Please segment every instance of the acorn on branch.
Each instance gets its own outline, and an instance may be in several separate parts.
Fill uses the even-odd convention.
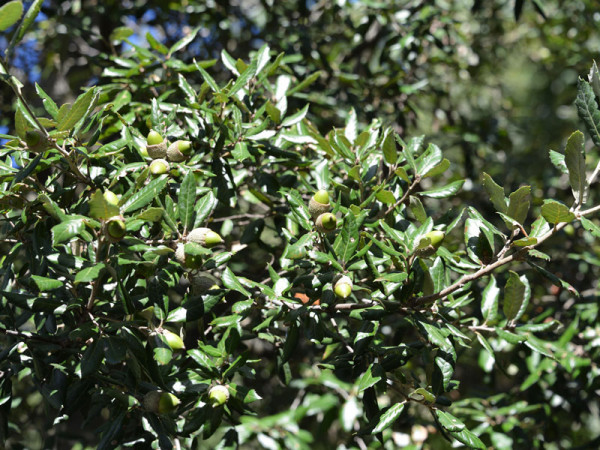
[[[170,169],[169,163],[164,159],[155,159],[150,163],[149,168],[149,170],[152,175],[156,176],[161,175],[167,173]]]
[[[214,385],[209,391],[209,398],[211,405],[215,408],[222,406],[229,400],[230,395],[229,391],[227,387],[223,385]]]
[[[424,238],[422,238],[416,250],[415,249],[415,254],[420,257],[427,257],[433,255],[441,245],[445,237],[445,232],[438,230],[433,230],[425,234]]]
[[[325,190],[318,190],[309,201],[309,211],[312,218],[315,219],[321,215],[330,211],[331,207],[329,200],[329,193]]]
[[[151,129],[147,137],[147,144],[146,149],[149,156],[153,159],[164,159],[167,154],[167,143],[164,139],[159,133]]]
[[[36,153],[44,152],[48,148],[49,142],[48,137],[42,132],[36,129],[34,130],[30,130],[25,133],[25,143],[27,144],[29,151]]]
[[[202,246],[207,248],[211,248],[223,242],[222,237],[217,233],[209,228],[201,227],[192,230],[187,236],[187,242],[194,242]]]
[[[188,159],[191,152],[191,141],[179,140],[172,143],[168,148],[166,153],[168,161],[176,162],[180,162],[184,161]]]
[[[316,228],[319,232],[326,233],[334,230],[337,226],[337,220],[335,216],[331,213],[323,213],[317,217],[315,222]]]
[[[344,299],[351,295],[353,286],[353,282],[348,276],[344,275],[338,279],[334,285],[334,291],[337,296]]]
[[[121,240],[126,234],[126,227],[123,216],[114,216],[106,220],[104,224],[104,233],[110,242],[117,242]]]
[[[143,406],[146,411],[161,414],[167,414],[174,411],[181,401],[173,394],[161,391],[149,391],[144,397],[142,402]]]

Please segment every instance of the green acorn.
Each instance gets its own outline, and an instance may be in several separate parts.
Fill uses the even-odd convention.
[[[219,407],[225,404],[229,400],[230,395],[229,391],[227,387],[223,385],[214,385],[209,391],[209,398],[211,405],[215,408]]]
[[[331,207],[329,200],[329,193],[325,190],[318,190],[311,198],[309,202],[309,211],[313,219],[315,219],[322,214],[330,211]]]
[[[438,249],[441,245],[441,244],[445,237],[445,233],[442,231],[436,230],[432,230],[425,235],[425,237],[429,238],[431,242],[431,245],[436,249]]]
[[[331,213],[323,213],[317,217],[315,222],[317,231],[325,233],[334,230],[337,226],[337,220],[335,216]]]
[[[181,401],[174,395],[168,392],[156,391],[149,391],[144,397],[142,402],[143,406],[146,411],[161,414],[167,414],[174,411]]]
[[[105,236],[112,242],[117,242],[121,240],[125,236],[126,232],[126,226],[124,220],[122,216],[115,216],[108,219],[105,223],[104,228]]]
[[[169,163],[164,159],[155,159],[150,163],[149,168],[149,170],[152,175],[156,176],[161,175],[167,173],[170,169]]]
[[[167,143],[159,133],[154,130],[150,130],[147,139],[147,143],[146,150],[149,156],[153,159],[165,159],[167,152]]]
[[[29,151],[37,153],[44,151],[48,148],[48,139],[46,135],[40,131],[36,129],[27,131],[25,135],[25,141],[28,147]]]
[[[215,289],[219,289],[218,279],[208,272],[199,272],[191,277],[191,288],[192,294],[197,295],[203,294],[210,290]]]
[[[223,242],[223,240],[220,235],[209,228],[200,227],[192,230],[187,236],[187,240],[190,242],[194,242],[202,246],[207,248],[211,248]]]
[[[170,348],[174,351],[186,349],[183,341],[179,335],[167,329],[163,329],[160,333],[162,334]]]
[[[177,246],[175,253],[175,260],[185,267],[189,269],[197,269],[201,267],[203,262],[201,255],[191,255],[185,253],[184,244],[180,242]]]
[[[353,286],[353,282],[349,277],[344,275],[340,277],[337,281],[334,286],[334,291],[337,296],[344,299],[351,295]]]
[[[433,230],[425,234],[424,238],[422,238],[416,250],[415,249],[415,254],[420,257],[427,257],[433,255],[441,245],[443,240],[445,237],[445,232],[437,230]],[[430,242],[428,244],[426,239]]]
[[[173,143],[168,147],[166,155],[168,160],[174,162],[180,162],[184,161],[188,158],[191,151],[191,141],[179,140]]]

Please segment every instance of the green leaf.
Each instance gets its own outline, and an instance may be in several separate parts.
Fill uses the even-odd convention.
[[[194,40],[197,34],[200,29],[200,27],[196,27],[186,36],[185,36],[174,44],[169,50],[169,52],[168,57],[169,57],[174,53],[184,48],[185,47]]]
[[[56,119],[58,112],[58,108],[56,104],[42,88],[36,83],[35,86],[36,91],[39,97],[42,99],[43,105],[46,110],[51,116],[52,118]]]
[[[581,217],[580,219],[582,226],[596,238],[600,238],[600,227],[599,227],[590,220],[584,217]]]
[[[359,243],[359,239],[358,226],[355,218],[353,212],[348,212],[344,218],[343,226],[334,243],[334,249],[338,258],[346,262],[350,261],[354,255],[354,253]]]
[[[376,434],[380,433],[394,423],[404,410],[405,404],[404,402],[400,403],[397,403],[390,407],[380,418],[378,423],[374,429],[373,428],[372,434]]]
[[[395,199],[394,195],[391,191],[387,190],[379,190],[376,194],[376,198],[381,202],[387,205],[391,205],[395,203]]]
[[[203,68],[194,60],[194,63],[196,67],[208,85],[213,91],[214,92],[220,92],[220,88],[210,74]]]
[[[384,138],[382,146],[384,161],[389,165],[393,165],[397,163],[398,157],[398,152],[394,135],[394,133],[391,129]]]
[[[438,188],[420,192],[419,195],[420,195],[432,198],[444,198],[449,197],[459,192],[465,180],[459,180],[452,182],[445,186]]]
[[[450,431],[449,432],[452,436],[460,442],[472,448],[477,449],[486,450],[487,448],[483,443],[477,436],[467,429],[464,429],[458,432]]]
[[[167,175],[162,175],[152,180],[148,184],[128,198],[122,206],[122,209],[124,213],[132,212],[145,206],[153,201],[162,191],[165,187],[169,179]]]
[[[568,174],[568,170],[566,165],[565,162],[565,155],[562,154],[553,150],[550,150],[549,153],[550,159],[552,163],[561,173]]]
[[[94,99],[96,96],[96,89],[93,87],[86,92],[78,97],[76,101],[65,115],[65,116],[60,119],[57,125],[57,131],[69,131],[81,120],[89,114],[95,103]]]
[[[445,392],[448,388],[454,371],[452,364],[451,364],[443,358],[439,356],[435,358],[435,362],[440,371],[442,375],[442,385]]]
[[[193,228],[196,228],[202,225],[208,216],[209,217],[212,212],[218,203],[218,201],[213,191],[209,191],[196,202],[195,209],[195,213],[196,215]]]
[[[39,290],[39,291],[43,292],[56,289],[62,287],[64,283],[62,281],[51,278],[43,277],[44,276],[31,275],[32,280],[34,281]]]
[[[506,213],[507,215],[517,221],[518,223],[523,224],[527,216],[529,210],[530,204],[530,198],[531,186],[523,186],[509,195],[509,204]]]
[[[143,220],[151,222],[156,222],[160,220],[165,212],[163,208],[157,207],[150,207],[142,212],[136,216],[136,220],[137,219]]]
[[[289,191],[280,191],[280,194],[286,198],[288,203],[290,204],[293,216],[297,219],[299,225],[307,231],[312,230],[313,226],[311,220],[310,213],[305,201],[302,198],[298,191],[293,189]]]
[[[251,293],[246,290],[238,278],[228,266],[224,271],[222,275],[222,281],[224,286],[229,289],[239,292],[249,298],[251,297]]]
[[[119,207],[108,202],[101,191],[98,189],[91,195],[89,203],[90,211],[90,216],[97,219],[107,219],[119,215],[120,211]]]
[[[16,33],[11,42],[10,47],[6,54],[12,53],[12,48],[18,44],[23,38],[25,34],[33,23],[38,15],[41,8],[44,0],[34,0],[34,1],[29,8],[26,13]],[[0,17],[3,15],[0,9]]]
[[[309,104],[306,104],[301,110],[294,114],[284,119],[281,125],[283,127],[289,127],[294,125],[303,120],[306,115],[307,115],[309,107]]]
[[[488,283],[482,294],[481,307],[482,315],[485,322],[493,322],[497,316],[498,302],[500,290],[497,286],[496,280],[492,274]]]
[[[357,381],[359,393],[362,392],[378,383],[382,378],[382,376],[378,374],[382,372],[381,367],[377,364],[371,364],[365,372],[361,376]]]
[[[483,175],[483,183],[484,187],[488,194],[492,203],[496,209],[498,211],[505,214],[507,213],[507,204],[504,189],[500,186],[494,182],[490,175],[484,172]]]
[[[435,411],[439,422],[442,427],[447,430],[453,432],[458,432],[465,429],[465,424],[460,420],[453,415],[447,412],[438,409]]]
[[[318,71],[313,73],[306,78],[295,86],[289,89],[287,93],[288,96],[291,96],[307,87],[315,81],[321,76],[321,73],[322,72]]]
[[[165,45],[160,42],[149,32],[147,32],[145,36],[147,41],[151,47],[152,48],[160,53],[164,55],[168,54],[168,49]]]
[[[184,232],[191,229],[194,224],[194,220],[196,197],[196,179],[191,169],[186,175],[181,183],[178,199],[178,206],[179,218],[184,228]]]
[[[105,263],[100,263],[93,266],[84,269],[78,272],[74,280],[74,284],[82,283],[87,283],[92,281],[96,279],[102,270],[105,266]]]
[[[134,30],[130,28],[125,26],[121,26],[114,29],[111,33],[109,37],[109,40],[114,43],[119,43],[128,38],[134,34]]]
[[[505,286],[503,306],[503,311],[508,321],[512,321],[517,320],[523,314],[526,301],[527,286],[515,271],[509,271],[509,278]]]
[[[69,240],[73,237],[79,234],[83,231],[85,226],[83,219],[70,219],[52,227],[51,231],[53,243],[54,246],[65,241]]]
[[[565,163],[568,169],[570,183],[575,199],[576,205],[581,205],[585,202],[586,193],[588,185],[586,178],[585,153],[585,139],[582,132],[576,130],[568,139],[565,151]]]
[[[562,222],[570,222],[575,219],[575,215],[571,212],[567,206],[557,201],[553,200],[545,200],[542,206],[541,211],[542,216],[551,224],[556,224]]]
[[[443,160],[442,153],[440,148],[434,144],[429,144],[429,145],[423,154],[416,159],[415,161],[417,169],[417,173],[422,176],[426,174],[439,164]]]
[[[537,271],[545,277],[549,279],[555,286],[561,287],[565,289],[575,296],[580,297],[581,295],[578,290],[571,285],[543,267],[528,260],[527,263]]]
[[[23,12],[23,6],[21,1],[14,0],[16,1],[11,1],[0,7],[0,31],[4,31],[16,23],[20,18]]]
[[[247,68],[239,76],[234,84],[229,91],[227,95],[231,96],[235,95],[237,92],[245,87],[251,78],[255,77],[257,66],[257,61],[253,60]]]
[[[578,79],[578,91],[575,103],[579,117],[584,122],[593,142],[596,146],[600,146],[600,111],[598,108],[593,90],[590,84],[582,79]]]

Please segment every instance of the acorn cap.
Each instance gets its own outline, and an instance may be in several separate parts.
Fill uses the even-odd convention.
[[[337,220],[335,216],[331,213],[323,213],[317,217],[316,222],[316,229],[321,232],[329,232],[333,230],[337,227]]]
[[[187,236],[187,240],[201,245],[207,248],[211,248],[223,242],[222,237],[217,233],[209,228],[201,227],[192,230]]]
[[[222,385],[214,385],[209,391],[209,398],[211,405],[215,408],[224,405],[228,400],[230,396],[229,390],[226,386]]]
[[[155,159],[150,163],[149,168],[149,170],[152,175],[159,175],[167,173],[170,169],[169,163],[166,160],[162,159]]]
[[[353,283],[349,277],[344,275],[338,279],[334,286],[334,291],[337,296],[342,298],[346,298],[350,295],[352,291]]]
[[[167,152],[167,157],[169,161],[178,162],[184,161],[187,159],[191,149],[191,143],[192,142],[188,141],[179,140],[174,142],[168,147]]]
[[[313,220],[319,216],[324,213],[328,212],[331,208],[329,201],[329,193],[325,190],[318,190],[311,198],[309,202],[309,211]]]

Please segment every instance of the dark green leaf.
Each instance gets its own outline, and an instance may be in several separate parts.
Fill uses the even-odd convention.
[[[509,199],[509,204],[506,213],[507,215],[518,222],[518,223],[523,224],[527,216],[529,210],[530,204],[530,196],[531,186],[523,186],[516,191],[510,194]]]
[[[527,288],[526,285],[518,275],[513,271],[509,271],[509,278],[505,286],[503,306],[503,311],[508,321],[518,320],[523,311],[523,306],[526,300],[526,292]]]
[[[500,186],[494,182],[490,175],[484,172],[483,175],[483,183],[484,187],[488,194],[492,203],[498,212],[507,214],[507,204],[504,189]]]
[[[587,186],[585,159],[585,139],[583,133],[576,131],[569,137],[565,151],[565,163],[568,169],[570,183],[575,199],[576,205],[581,205],[586,201]]]
[[[136,192],[130,197],[125,202],[122,206],[122,210],[126,213],[134,211],[145,206],[153,201],[165,187],[168,181],[168,175],[162,175],[152,180],[140,190]]]
[[[598,108],[593,90],[590,84],[582,79],[579,79],[577,89],[578,91],[575,103],[579,117],[584,122],[593,142],[596,146],[600,146],[600,111]]]
[[[179,219],[184,227],[184,232],[187,230],[191,230],[194,224],[194,215],[195,211],[194,207],[196,202],[196,179],[191,169],[186,175],[181,183],[178,200]]]
[[[556,224],[562,222],[570,222],[575,219],[575,215],[571,212],[567,206],[557,201],[553,200],[545,200],[542,206],[541,211],[542,215],[548,222],[552,224]]]
[[[396,403],[387,410],[380,418],[378,423],[374,429],[373,428],[372,434],[377,434],[381,432],[393,424],[401,414],[403,411],[406,403]]]

